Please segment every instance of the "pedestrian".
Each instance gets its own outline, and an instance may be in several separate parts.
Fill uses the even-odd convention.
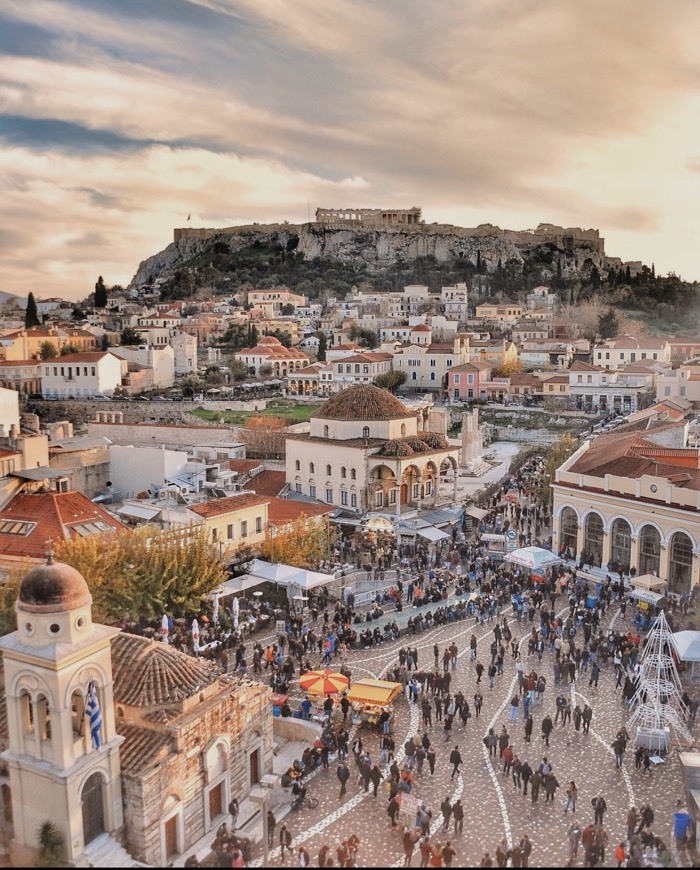
[[[523,796],[526,797],[528,792],[528,784],[533,774],[533,770],[527,761],[522,763],[520,770],[520,774],[523,784]]]
[[[450,801],[449,796],[446,796],[440,806],[441,812],[443,816],[443,831],[448,832],[453,809]]]
[[[483,696],[480,690],[478,688],[474,695],[474,701],[476,719],[480,717],[481,710],[483,703]]]
[[[620,842],[617,846],[615,852],[615,857],[617,861],[617,866],[618,868],[622,867],[627,858],[625,846],[624,842]]]
[[[574,814],[576,809],[577,789],[574,780],[570,781],[566,791],[567,798],[564,811],[564,815],[566,815],[570,806]]]
[[[531,795],[533,804],[537,803],[538,799],[539,793],[540,788],[543,782],[543,777],[539,770],[533,773],[531,779]]]
[[[627,839],[630,844],[634,836],[636,827],[640,819],[640,816],[636,806],[632,806],[627,814]]]
[[[301,845],[298,850],[298,866],[303,867],[310,867],[310,855],[308,851]]]
[[[592,686],[597,688],[600,674],[600,668],[595,660],[591,668],[589,683],[589,687]]]
[[[383,779],[379,766],[375,763],[371,769],[369,777],[372,783],[373,787],[373,794],[375,798],[378,796],[378,789],[379,785]]]
[[[644,774],[651,772],[651,760],[649,751],[645,751],[643,760]]]
[[[592,710],[588,704],[585,704],[582,712],[583,734],[586,735],[589,733],[590,726],[593,714]]]
[[[644,750],[642,746],[637,746],[634,756],[635,760],[635,770],[641,770],[642,762],[644,754]]]
[[[283,863],[285,860],[285,850],[291,850],[292,836],[287,828],[285,823],[283,823],[280,829],[279,836],[279,840],[281,852],[281,859]]]
[[[578,848],[582,833],[582,829],[580,823],[574,818],[567,832],[569,838],[570,848],[569,863],[571,863],[578,853]]]
[[[591,800],[591,803],[594,809],[594,825],[602,825],[604,815],[607,809],[607,804],[604,798],[600,794]]]
[[[545,799],[545,803],[550,802],[553,804],[556,790],[559,786],[559,784],[554,773],[550,771],[550,773],[545,777],[544,786],[546,796]]]
[[[516,721],[517,719],[518,710],[520,701],[518,695],[514,695],[510,703],[510,721]]]
[[[521,853],[521,867],[525,868],[529,867],[529,860],[532,849],[532,843],[526,833],[521,838],[519,845]]]
[[[276,818],[272,810],[268,809],[267,814],[267,831],[268,847],[272,848],[274,841],[274,833],[276,825]]]
[[[228,810],[232,818],[231,825],[231,831],[234,832],[237,825],[237,821],[239,813],[239,804],[238,800],[234,796],[231,800],[228,806]]]
[[[496,864],[499,868],[506,868],[512,853],[508,846],[507,841],[504,837],[499,844],[495,852]]]
[[[432,854],[432,847],[430,843],[428,835],[424,835],[419,844],[420,862],[420,867],[423,868],[427,867]]]
[[[548,748],[550,746],[549,739],[554,726],[551,717],[548,713],[543,719],[541,724],[542,738],[545,742],[545,744]]]
[[[493,867],[493,862],[488,852],[485,852],[480,862],[479,867]]]
[[[397,818],[400,811],[400,805],[397,799],[395,794],[388,803],[387,809],[387,813],[390,818],[392,827],[397,827]]]
[[[412,831],[407,828],[403,836],[404,862],[404,867],[412,867],[412,857],[417,840],[420,836],[417,831]]]
[[[463,832],[464,812],[464,808],[462,804],[461,799],[457,799],[452,807],[452,812],[454,820],[454,828],[455,834],[460,834]]]
[[[524,733],[525,731],[525,742],[529,743],[531,740],[532,732],[534,723],[531,714],[528,713],[525,722]]]
[[[431,776],[433,776],[435,771],[436,755],[436,750],[432,746],[427,750],[426,757],[429,767]]]
[[[462,762],[462,758],[459,749],[458,745],[456,744],[449,757],[449,761],[453,766],[453,770],[451,775],[451,779],[460,772],[460,766]]]

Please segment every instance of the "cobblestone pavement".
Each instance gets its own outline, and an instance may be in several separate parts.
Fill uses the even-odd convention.
[[[579,790],[575,817],[584,825],[593,821],[592,799],[599,793],[606,798],[608,809],[604,822],[610,838],[603,866],[616,866],[614,848],[626,835],[626,817],[629,807],[650,802],[657,818],[653,830],[671,846],[674,865],[691,865],[691,857],[682,850],[678,851],[672,836],[672,818],[677,799],[683,797],[682,774],[675,749],[647,776],[634,768],[632,739],[622,770],[616,769],[610,743],[625,720],[620,690],[615,693],[612,663],[602,667],[598,687],[590,687],[585,673],[572,690],[572,703],[590,702],[594,715],[589,735],[574,731],[573,724],[556,725],[547,749],[541,737],[540,722],[548,711],[554,720],[556,695],[552,673],[553,653],[545,651],[541,665],[535,653],[529,657],[523,644],[525,670],[545,674],[548,683],[543,702],[532,709],[534,725],[531,744],[525,742],[521,709],[517,722],[510,723],[510,700],[517,684],[514,662],[507,651],[504,672],[489,690],[488,679],[482,676],[483,706],[480,718],[471,717],[464,728],[457,717],[448,743],[440,722],[427,730],[438,755],[434,777],[426,764],[413,793],[432,809],[431,842],[444,844],[448,838],[456,850],[454,866],[477,866],[486,850],[494,857],[497,844],[505,837],[510,845],[527,832],[533,844],[530,866],[563,867],[569,860],[568,828],[575,813],[564,814],[566,785],[573,778]],[[303,844],[317,867],[319,850],[324,843],[333,849],[354,832],[362,840],[357,859],[358,866],[403,866],[402,827],[392,828],[386,812],[387,792],[382,783],[377,799],[358,786],[352,752],[348,760],[352,774],[345,799],[339,800],[339,786],[333,761],[328,772],[317,770],[308,780],[308,792],[319,799],[318,808],[291,814],[285,820],[293,838],[292,851],[285,863],[297,866],[296,848]],[[469,659],[468,641],[473,631],[479,642],[479,657],[487,665],[495,621],[478,627],[472,618],[426,631],[407,641],[418,648],[420,669],[433,665],[433,644],[437,642],[442,650],[452,640],[459,646],[459,662],[452,674],[451,694],[461,689],[471,704],[476,682],[475,666]],[[545,804],[543,791],[535,804],[514,787],[512,779],[503,775],[501,765],[489,760],[482,738],[490,726],[498,733],[505,724],[511,736],[511,744],[521,761],[527,760],[535,770],[546,753],[560,784],[554,803]],[[349,665],[355,676],[381,676],[397,658],[398,648],[407,642],[404,636],[393,643],[350,654]],[[410,735],[421,732],[420,706],[397,699],[394,729],[399,767],[404,756],[403,745]],[[440,804],[447,794],[453,800],[460,796],[465,808],[464,833],[444,832]],[[378,729],[363,725],[359,732],[374,761],[378,756]],[[447,756],[454,745],[458,743],[463,759],[461,775],[452,781]],[[527,638],[532,624],[516,621],[510,608],[504,612],[515,638]],[[602,627],[631,628],[630,618],[622,619],[616,606],[608,610]],[[277,842],[268,859],[271,866],[282,863]],[[582,848],[571,866],[583,866]],[[412,865],[420,865],[420,856],[416,848]],[[566,605],[565,597],[558,597],[558,609]]]

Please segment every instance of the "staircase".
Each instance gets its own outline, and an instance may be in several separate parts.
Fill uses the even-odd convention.
[[[89,867],[110,868],[141,867],[148,866],[134,860],[128,852],[113,838],[108,833],[103,833],[90,842],[85,848],[84,859],[80,865]]]

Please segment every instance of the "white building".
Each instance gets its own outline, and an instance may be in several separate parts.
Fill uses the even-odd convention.
[[[425,505],[437,505],[439,476],[452,475],[455,499],[459,449],[451,447],[444,437],[434,432],[421,431],[426,423],[423,409],[412,411],[389,392],[372,385],[360,385],[343,390],[324,403],[311,418],[309,434],[289,435],[286,440],[286,481],[292,490],[323,502],[345,508],[359,514],[368,510],[385,510],[398,516],[403,511],[414,511]]]
[[[592,356],[595,364],[607,369],[616,370],[623,368],[628,364],[639,362],[643,360],[656,361],[669,366],[671,362],[671,347],[667,339],[639,339],[628,337],[619,337],[614,339],[609,339],[593,349]]]
[[[615,409],[627,413],[634,412],[640,408],[642,398],[651,388],[653,381],[653,373],[641,374],[628,374],[609,370],[578,361],[569,370],[569,393],[572,400],[580,408],[588,410],[597,409],[602,412]]]
[[[549,287],[545,286],[534,287],[531,293],[527,294],[526,299],[526,307],[530,310],[543,309],[552,310],[556,307],[557,298],[556,293],[549,293]]]
[[[379,352],[365,352],[342,358],[332,363],[333,373],[332,380],[338,389],[363,383],[371,384],[378,375],[389,373],[392,369],[392,354]]]
[[[110,477],[114,490],[127,498],[151,488],[163,487],[167,478],[176,477],[184,473],[188,462],[188,454],[183,451],[168,450],[163,447],[123,446],[113,444],[109,446]]]
[[[113,349],[116,354],[131,363],[135,363],[153,370],[153,386],[158,389],[172,387],[174,383],[174,352],[172,347],[168,346],[156,348],[143,345],[136,346],[120,346]]]
[[[438,391],[447,387],[447,374],[452,367],[469,361],[469,338],[464,335],[459,335],[451,342],[426,344],[422,343],[413,343],[394,352],[393,368],[408,373],[404,389]]]
[[[700,363],[696,361],[681,366],[677,369],[666,371],[657,375],[656,382],[656,397],[658,401],[668,398],[682,398],[692,403],[696,407],[700,407]]]
[[[464,324],[467,320],[469,315],[468,306],[468,292],[466,283],[461,282],[451,286],[446,286],[441,288],[441,299],[442,311],[446,317],[455,319]]]
[[[197,364],[198,342],[197,337],[188,333],[182,332],[177,332],[169,337],[169,343],[174,352],[174,370],[176,375],[186,375],[197,371]]]
[[[123,377],[127,374],[127,361],[110,351],[100,352],[71,354],[44,361],[42,368],[42,395],[46,398],[81,398],[111,395],[117,387],[121,386]]]

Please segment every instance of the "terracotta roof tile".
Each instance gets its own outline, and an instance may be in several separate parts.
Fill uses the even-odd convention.
[[[256,468],[262,467],[262,462],[258,460],[246,459],[229,459],[229,469],[237,472],[240,474],[246,474]]]
[[[265,470],[254,476],[245,486],[252,490],[260,496],[268,497],[277,497],[284,487],[286,482],[286,475],[284,471],[279,471]]]
[[[125,738],[120,750],[120,764],[123,772],[135,775],[147,768],[151,767],[153,763],[171,752],[172,738],[168,733],[152,729],[117,721],[117,732]]]
[[[214,671],[211,663],[183,653],[166,644],[121,631],[112,641],[112,661],[114,680],[114,696],[117,703],[138,707],[164,707],[175,705],[198,692],[214,680]]]
[[[309,518],[312,518],[329,514],[335,510],[335,507],[331,505],[317,505],[273,497],[269,500],[268,511],[268,519],[270,523],[277,525],[291,523],[297,520],[300,516],[304,515]]]
[[[202,503],[190,505],[189,510],[205,518],[218,516],[256,506],[265,504],[267,499],[257,494],[243,493],[244,494],[210,500]]]
[[[37,523],[28,535],[0,533],[0,553],[19,557],[36,558],[45,557],[49,541],[68,539],[78,533],[72,529],[77,525],[98,521],[106,524],[112,530],[123,529],[124,525],[98,505],[79,492],[72,491],[67,493],[45,492],[20,492],[0,513],[0,523],[9,520]]]

